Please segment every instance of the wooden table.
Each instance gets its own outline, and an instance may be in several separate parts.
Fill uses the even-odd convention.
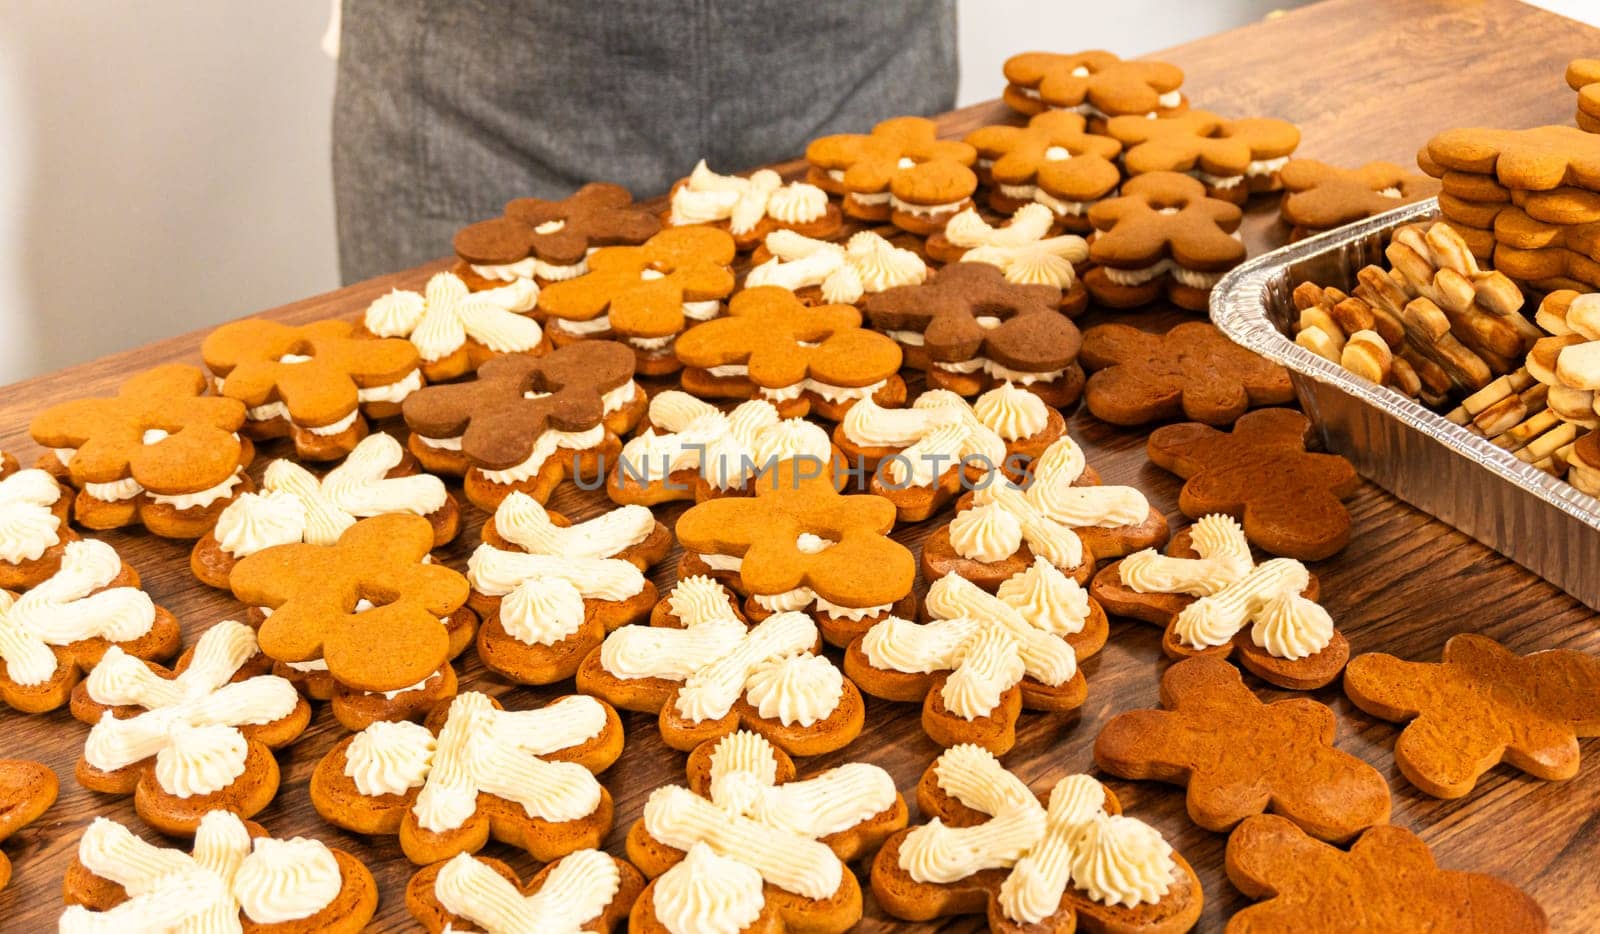
[[[1600,49],[1600,32],[1509,0],[1462,2],[1336,0],[1178,47],[1162,55],[1187,71],[1185,89],[1198,105],[1233,114],[1291,118],[1305,131],[1300,153],[1344,165],[1381,157],[1406,164],[1432,132],[1458,125],[1526,126],[1570,122],[1575,100],[1561,79],[1566,60]],[[1379,650],[1434,661],[1449,635],[1481,631],[1521,652],[1562,646],[1600,652],[1600,636],[1590,612],[1535,576],[1368,484],[1349,502],[1355,521],[1352,544],[1340,555],[1317,566],[1325,603],[1358,652]],[[1550,784],[1497,768],[1466,799],[1444,803],[1420,794],[1397,774],[1391,753],[1398,729],[1358,712],[1335,686],[1315,694],[1339,713],[1342,746],[1368,759],[1391,779],[1395,822],[1421,834],[1446,868],[1492,872],[1525,888],[1545,907],[1556,930],[1592,929],[1600,888],[1600,746],[1592,742],[1578,778]],[[61,907],[61,877],[87,821],[105,814],[143,831],[130,800],[86,792],[71,777],[87,728],[62,711],[31,718],[0,711],[0,754],[42,759],[63,779],[61,799],[43,820],[5,844],[17,874],[0,898],[0,930],[50,929]],[[1072,715],[1023,715],[1017,748],[1004,761],[1037,789],[1092,766],[1090,751],[1097,732],[1117,712],[1156,704],[1158,676],[1165,666],[1154,627],[1121,621],[1106,651],[1084,665],[1090,689],[1088,704]],[[311,730],[280,756],[285,781],[275,803],[256,818],[278,837],[312,834],[367,861],[383,895],[376,929],[412,929],[401,895],[413,869],[392,838],[362,839],[326,825],[310,806],[306,785],[316,761],[345,733],[320,704]],[[159,362],[197,361],[198,333],[156,343],[15,385],[0,393],[0,445],[30,464],[37,450],[25,433],[30,416],[52,402],[111,391],[124,376]],[[1199,829],[1185,817],[1182,790],[1163,785],[1109,780],[1130,812],[1157,825],[1199,871],[1207,901],[1201,929],[1214,930],[1246,903],[1221,871],[1224,836]],[[188,641],[219,619],[241,616],[242,606],[194,581],[186,565],[188,546],[138,533],[104,534],[142,574],[149,593],[183,619]],[[940,749],[922,735],[916,706],[869,701],[868,730],[851,748],[802,764],[807,772],[857,758],[888,768],[906,794]],[[626,754],[602,779],[617,800],[617,820],[608,844],[615,853],[652,788],[681,780],[684,756],[662,746],[652,717],[626,713]],[[1069,426],[1107,482],[1137,484],[1181,528],[1174,479],[1146,463],[1143,432],[1113,429],[1078,410]],[[392,286],[419,287],[435,264],[264,312],[290,323],[356,313]],[[517,688],[487,674],[470,652],[458,662],[464,688],[488,691],[516,710],[536,706],[570,690]],[[991,101],[940,118],[950,136],[1008,117],[1007,109]],[[1245,238],[1255,254],[1282,240],[1270,204],[1252,209]],[[568,485],[551,506],[581,519],[610,505],[597,494],[581,494]],[[441,557],[459,569],[477,542],[482,513],[469,507],[463,535]],[[526,856],[492,843],[486,852],[510,860],[524,875],[534,868]],[[910,546],[949,516],[896,532]],[[895,926],[869,901],[864,930]],[[655,569],[657,586],[670,586],[675,557]],[[1092,44],[1092,38],[1063,36],[1042,45]],[[971,931],[980,925],[966,918],[942,929]],[[267,445],[256,469],[284,449]],[[669,526],[682,507],[661,512]]]

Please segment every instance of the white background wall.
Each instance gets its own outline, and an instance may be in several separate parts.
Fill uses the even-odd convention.
[[[139,4],[101,0],[0,0],[0,383],[321,292],[338,285],[328,155],[334,66],[318,48],[328,11],[326,0],[151,0]],[[1102,47],[1132,56],[1241,24],[1300,0],[1123,0],[1107,5],[1082,0],[961,0],[962,104],[997,95],[1003,58],[1017,50]],[[1569,16],[1600,16],[1597,0],[1540,0]]]

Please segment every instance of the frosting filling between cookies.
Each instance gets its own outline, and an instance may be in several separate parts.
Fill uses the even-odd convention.
[[[1280,170],[1289,161],[1290,157],[1286,155],[1281,157],[1253,160],[1247,165],[1246,175],[1250,177],[1268,176]]]
[[[510,264],[496,265],[469,264],[472,271],[485,279],[506,282],[537,277],[552,282],[575,278],[588,272],[588,257],[599,248],[591,247],[586,250],[585,258],[574,264],[562,265],[552,264],[531,256]]]
[[[1217,272],[1208,272],[1193,270],[1179,265],[1171,259],[1163,259],[1149,266],[1130,269],[1123,269],[1106,266],[1100,267],[1108,279],[1115,284],[1126,286],[1138,286],[1169,274],[1182,285],[1192,288],[1210,289],[1225,275],[1225,271]]]
[[[63,549],[61,567],[55,574],[18,598],[0,591],[0,660],[9,679],[22,686],[42,685],[55,675],[59,662],[51,648],[99,638],[114,643],[136,640],[149,633],[157,614],[149,595],[133,587],[105,588],[121,574],[122,562],[112,547],[100,541],[84,539],[70,543]]]
[[[518,551],[504,551],[486,543],[479,546],[469,559],[467,577],[474,589],[485,595],[504,597],[529,580],[559,578],[573,585],[584,599],[615,601],[630,599],[644,589],[645,578],[636,566],[620,559],[537,554]]]
[[[605,439],[606,429],[603,423],[586,430],[569,432],[547,429],[538,436],[527,459],[513,467],[502,470],[485,470],[477,468],[485,480],[496,484],[509,484],[518,483],[531,478],[538,474],[546,461],[559,450],[584,451],[600,445]]]
[[[1035,189],[1031,196],[1034,201],[1049,208],[1058,216],[1082,216],[1102,198],[1089,201],[1076,201],[1059,198],[1041,189]],[[1110,197],[1116,193],[1114,189],[1107,193],[1106,197]]]
[[[956,212],[969,202],[968,198],[963,198],[953,202],[929,204],[925,204],[906,201],[892,194],[888,198],[892,209],[898,211],[925,218],[932,217],[942,214]]]
[[[216,485],[196,492],[183,494],[160,494],[150,493],[149,497],[152,502],[159,505],[167,505],[179,511],[195,508],[205,508],[231,495],[233,489],[246,479],[241,467],[231,477]]]
[[[40,559],[46,551],[59,543],[61,520],[52,509],[63,494],[58,482],[46,470],[24,469],[0,481],[0,560],[13,564]]]
[[[835,403],[866,398],[875,394],[887,384],[887,378],[864,386],[854,387],[839,386],[807,377],[802,382],[781,388],[757,387],[763,398],[775,402],[791,400],[799,397],[802,393],[810,392],[828,402]]]
[[[1201,181],[1209,187],[1217,189],[1230,189],[1236,187],[1245,181],[1244,174],[1232,175],[1218,175],[1196,168],[1188,171],[1188,175]]]

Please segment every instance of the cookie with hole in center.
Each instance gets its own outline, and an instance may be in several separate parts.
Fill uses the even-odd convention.
[[[564,199],[518,198],[506,203],[502,216],[470,224],[456,233],[453,243],[458,260],[455,271],[475,291],[525,283],[540,285],[572,278],[587,272],[587,256],[600,247],[642,244],[662,228],[654,212],[634,203],[630,193],[620,185],[593,181]]]
[[[1067,54],[1029,51],[1010,57],[1002,68],[1008,84],[1002,95],[1007,104],[1022,113],[1034,114],[1046,109],[1071,109],[1089,118],[1094,126],[1102,125],[1108,117],[1133,114],[1146,119],[1183,112],[1189,105],[1180,90],[1184,77],[1181,69],[1168,63],[1151,61],[1126,61],[1107,51],[1095,50]]]
[[[878,222],[889,221],[909,232],[924,236],[939,229],[956,212],[969,205],[978,181],[971,168],[977,157],[973,147],[964,142],[938,139],[936,123],[924,117],[902,116],[879,122],[869,134],[833,134],[809,142],[805,154],[810,167],[806,181],[831,193],[842,195],[844,213],[859,220]]]
[[[1119,197],[1104,200],[1090,209],[1089,219],[1097,232],[1090,246],[1090,258],[1097,266],[1084,275],[1085,284],[1096,301],[1113,308],[1136,308],[1164,298],[1190,311],[1206,311],[1211,289],[1226,271],[1242,263],[1246,248],[1235,235],[1243,218],[1238,206],[1208,196],[1202,182],[1190,176],[1172,172],[1151,172],[1126,181]]]
[[[1252,193],[1278,190],[1282,185],[1277,175],[1298,145],[1301,135],[1296,125],[1274,118],[1226,119],[1208,111],[1194,110],[1156,120],[1122,116],[1109,121],[1105,132],[1124,145],[1123,164],[1131,177],[1156,171],[1186,173],[1204,182],[1207,196],[1242,205]]]
[[[1024,205],[1042,200],[1037,195],[1047,175],[1054,179],[1054,188],[1069,187],[1083,195],[1079,201],[1092,202],[1113,192],[1122,177],[1114,161],[1121,154],[1121,143],[1110,137],[1087,133],[1085,116],[1070,111],[1054,110],[1036,114],[1024,128],[1008,125],[987,126],[969,133],[964,140],[977,150],[979,170],[991,187],[988,202],[992,210],[1010,215]],[[1071,229],[1086,229],[1078,227],[1063,215],[1062,222]]]

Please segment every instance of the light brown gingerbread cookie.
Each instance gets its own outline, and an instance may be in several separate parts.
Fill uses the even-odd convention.
[[[1070,111],[1052,110],[1036,114],[1024,128],[1004,124],[983,127],[968,134],[964,140],[977,150],[979,171],[991,186],[987,203],[994,210],[1007,215],[1036,200],[1053,208],[1049,200],[1037,198],[1041,187],[1047,190],[1047,198],[1092,203],[1114,191],[1122,176],[1114,161],[1121,153],[1121,144],[1113,138],[1087,133],[1085,116]],[[1085,230],[1079,214],[1062,213],[1061,221],[1068,229]]]
[[[1202,182],[1188,175],[1159,170],[1131,178],[1122,187],[1120,196],[1101,201],[1089,210],[1089,220],[1097,232],[1090,246],[1090,260],[1098,265],[1083,276],[1089,292],[1099,303],[1115,308],[1134,308],[1154,302],[1164,296],[1179,307],[1194,311],[1205,311],[1211,290],[1224,273],[1245,260],[1245,246],[1234,236],[1243,216],[1236,205],[1208,196]]]
[[[1012,56],[1002,66],[1008,85],[1002,95],[1006,103],[1022,113],[1032,114],[1046,108],[1074,110],[1098,122],[1120,115],[1157,116],[1182,112],[1189,105],[1179,90],[1184,78],[1182,70],[1172,64],[1150,61],[1125,61],[1107,51],[1093,50],[1069,54],[1028,52]]]
[[[0,759],[0,843],[4,841],[41,817],[55,801],[59,790],[59,781],[51,769],[39,763],[17,759]],[[12,865],[8,857],[0,852],[0,889],[4,889],[12,874]]]
[[[471,224],[456,233],[453,246],[460,261],[456,270],[473,289],[492,288],[520,279],[553,282],[571,278],[587,271],[586,257],[598,247],[641,244],[659,231],[661,225],[654,212],[634,204],[632,195],[620,185],[593,181],[562,200],[519,198],[506,203],[503,216]]]
[[[1210,197],[1242,205],[1251,193],[1276,190],[1281,186],[1278,174],[1301,139],[1298,128],[1289,122],[1272,118],[1225,119],[1208,111],[1194,110],[1154,120],[1131,116],[1112,118],[1105,132],[1126,147],[1122,163],[1131,177],[1152,172],[1184,172],[1203,182]]]
[[[1353,169],[1337,167],[1312,159],[1292,159],[1279,170],[1279,177],[1286,192],[1280,204],[1280,216],[1291,228],[1291,238],[1295,239],[1350,223],[1438,194],[1440,189],[1438,182],[1389,162],[1372,161]]]
[[[1230,425],[1251,408],[1292,403],[1296,398],[1287,370],[1230,341],[1212,323],[1184,322],[1159,335],[1126,325],[1113,323],[1098,325],[1086,331],[1080,356],[1086,369],[1091,371],[1085,390],[1085,404],[1096,417],[1116,425],[1140,425],[1179,417],[1215,426]]]
[[[810,167],[806,180],[826,191],[844,196],[843,209],[848,216],[867,221],[890,221],[908,231],[922,236],[940,229],[952,215],[968,205],[978,183],[972,168],[977,152],[965,142],[938,139],[936,123],[924,117],[902,116],[879,122],[869,134],[833,134],[810,141],[805,154]]]

